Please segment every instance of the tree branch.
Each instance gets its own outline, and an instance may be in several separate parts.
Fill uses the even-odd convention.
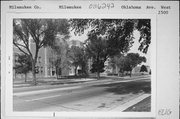
[[[27,28],[29,32],[33,38],[34,41],[37,45],[37,38],[35,34],[33,34],[31,27],[25,20],[24,22],[27,26],[29,28]]]
[[[22,46],[22,47],[26,48],[30,47],[28,45],[28,40],[26,36],[23,32],[20,33],[22,33],[21,35],[18,31],[17,33],[17,30],[14,30],[15,34],[22,40],[25,45],[26,46]],[[23,38],[23,36],[24,36],[24,37]],[[14,41],[14,43],[15,43],[15,42]],[[17,43],[16,42],[16,44],[17,44]],[[19,45],[20,45],[20,44],[19,43]]]
[[[40,44],[39,46],[40,48],[43,47],[45,40],[43,39]]]
[[[20,44],[13,41],[13,44],[15,44],[21,47],[26,48],[26,46]]]
[[[13,42],[14,45],[22,52],[26,55],[30,55],[27,53],[18,46],[17,44]]]

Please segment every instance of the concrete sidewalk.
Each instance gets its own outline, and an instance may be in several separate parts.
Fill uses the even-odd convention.
[[[121,105],[111,110],[114,111],[121,111],[121,112],[136,104],[149,97],[151,94],[144,94],[134,99],[124,103],[124,104]]]
[[[122,80],[131,80],[139,78],[145,78],[148,76],[143,75],[142,76],[128,77],[129,76],[123,77],[111,76],[101,77],[105,79],[102,79],[98,80],[95,78],[87,78],[71,79],[59,79],[61,80],[53,79],[38,79],[38,85],[35,86],[38,87],[36,86],[49,85],[55,85],[64,84],[62,85],[66,84],[70,84],[85,83],[100,82],[117,80],[121,81]],[[17,81],[16,83],[16,80],[13,84],[14,89],[15,88],[22,87],[31,87],[33,86],[31,81],[26,83],[22,81],[21,82]]]

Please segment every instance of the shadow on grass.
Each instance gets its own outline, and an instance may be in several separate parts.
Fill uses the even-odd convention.
[[[149,93],[150,95],[151,91],[151,82],[149,81],[135,81],[133,82],[123,82],[115,84],[97,85],[99,86],[97,87],[107,87],[106,90],[106,91],[111,92],[117,94],[128,94],[130,93],[135,94],[144,92],[145,93]]]

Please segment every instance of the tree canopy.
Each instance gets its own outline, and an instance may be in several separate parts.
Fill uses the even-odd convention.
[[[77,70],[78,66],[82,68],[80,69],[83,69],[83,72],[81,72],[85,74],[86,72],[85,71],[85,67],[87,60],[86,61],[85,51],[83,47],[73,46],[71,46],[69,54],[69,56],[71,63],[75,68],[75,75],[77,75]]]
[[[57,36],[57,34],[67,37],[69,36],[69,25],[67,20],[65,19],[14,19],[13,22],[13,43],[21,52],[30,57],[32,63],[32,67],[33,79],[35,86],[36,84],[36,79],[35,68],[37,61],[37,59],[40,48],[53,45]],[[35,48],[33,50],[29,47],[31,43],[34,43]]]
[[[124,71],[129,71],[130,73],[130,77],[131,75],[131,73],[133,69],[134,68],[138,65],[142,63],[142,62],[146,62],[146,58],[142,56],[141,56],[137,53],[128,53],[127,55],[123,55],[115,56],[116,57],[112,58],[111,63],[116,65],[117,67],[118,65],[119,71],[120,73],[124,73]]]
[[[74,32],[75,35],[79,35],[84,34],[84,30],[88,30],[88,38],[86,42],[86,46],[88,53],[92,58],[93,63],[91,71],[93,72],[97,72],[97,76],[99,73],[104,71],[104,62],[109,58],[114,56],[118,54],[123,54],[128,52],[132,46],[134,42],[133,40],[134,38],[134,33],[133,35],[134,30],[138,30],[140,32],[140,36],[139,41],[140,45],[138,49],[144,53],[147,53],[148,49],[151,39],[150,23],[150,19],[71,19],[70,21],[71,27]],[[133,66],[127,65],[125,70],[130,69],[132,69]],[[133,61],[128,61],[131,62]]]
[[[132,69],[143,62],[146,62],[146,58],[142,56],[141,56],[137,53],[128,53],[126,57],[125,65],[124,70],[125,71],[130,71],[130,75],[131,77],[131,73]]]
[[[105,36],[109,43],[107,44],[111,44],[108,49],[113,54],[119,52],[127,51],[130,48],[127,46],[131,46],[133,43],[133,32],[134,30],[138,30],[140,33],[139,43],[140,42],[139,50],[143,52],[143,53],[147,53],[149,46],[151,42],[151,23],[150,19],[71,19],[70,22],[72,30],[74,30],[74,34],[76,35],[80,35],[85,33],[83,32],[88,29],[89,33],[94,33],[101,36]],[[115,48],[118,47],[118,49]],[[113,52],[116,51],[118,51],[117,52]]]
[[[141,72],[148,72],[147,67],[144,65],[142,65],[140,71]]]

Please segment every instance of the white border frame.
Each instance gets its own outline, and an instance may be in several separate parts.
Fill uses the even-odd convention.
[[[156,16],[152,14],[100,14],[72,14],[52,13],[7,13],[6,16],[6,57],[3,59],[6,59],[6,73],[2,74],[5,78],[5,84],[2,84],[2,88],[5,89],[5,112],[6,116],[12,116],[16,117],[20,116],[41,117],[53,117],[53,112],[13,112],[13,107],[12,109],[13,103],[13,80],[12,82],[13,77],[13,73],[12,69],[13,63],[13,44],[11,38],[12,40],[13,32],[13,26],[12,22],[13,18],[65,18],[105,18],[114,19],[112,18],[119,19],[151,19],[151,65],[152,69],[151,84],[151,112],[56,112],[56,117],[146,117],[155,117],[156,115],[156,80],[157,82],[156,75]]]

